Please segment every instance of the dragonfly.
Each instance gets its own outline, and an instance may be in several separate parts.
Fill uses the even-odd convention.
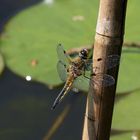
[[[52,106],[52,109],[55,109],[57,105],[61,102],[65,95],[73,88],[80,89],[82,84],[87,84],[89,85],[90,80],[91,82],[91,78],[86,76],[86,71],[91,71],[93,62],[92,59],[89,59],[89,51],[85,48],[80,51],[77,57],[73,58],[68,55],[61,44],[60,43],[57,47],[57,53],[58,57],[57,70],[60,78],[65,84],[63,88],[60,93],[59,93]],[[115,79],[110,75],[104,74],[96,74],[93,70],[92,76],[96,76],[96,81],[93,80],[91,83],[94,84],[94,83],[98,85],[100,83],[102,83],[104,87],[105,86],[110,86],[114,84],[115,83]],[[109,69],[119,64],[119,59],[121,58],[117,55],[109,55],[107,59],[107,68]],[[93,77],[92,79],[94,79]]]

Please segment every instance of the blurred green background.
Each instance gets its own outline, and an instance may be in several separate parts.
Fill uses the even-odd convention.
[[[99,4],[98,0],[90,0],[86,2],[83,0],[54,0],[39,1],[15,0],[12,2],[7,0],[2,2],[1,1],[0,10],[1,17],[0,29],[1,33],[0,40],[0,74],[0,105],[0,139],[3,140],[23,140],[21,139],[46,140],[81,139],[84,115],[86,99],[86,94],[81,92],[77,93],[70,92],[70,94],[64,101],[55,111],[51,111],[50,109],[53,102],[63,85],[58,76],[56,68],[57,61],[56,46],[61,42],[66,50],[83,47],[88,47],[93,45]],[[123,48],[119,74],[116,99],[113,117],[111,140],[125,140],[130,139],[135,140],[135,138],[140,139],[140,104],[139,100],[140,96],[140,80],[139,76],[140,68],[139,64],[140,58],[140,50],[139,46],[140,38],[139,33],[140,35],[139,19],[137,14],[140,10],[139,7],[140,1],[136,0],[129,0],[128,2],[126,20],[125,37],[124,39],[127,44],[132,44],[132,46],[126,47]],[[132,43],[139,44],[135,48]],[[28,76],[32,81],[27,81]]]

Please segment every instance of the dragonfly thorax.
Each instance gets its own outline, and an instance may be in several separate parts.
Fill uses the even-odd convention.
[[[75,62],[73,62],[69,68],[69,72],[71,72],[75,78],[83,74],[82,71],[83,73],[84,65],[84,61],[83,61],[79,59],[79,61]]]

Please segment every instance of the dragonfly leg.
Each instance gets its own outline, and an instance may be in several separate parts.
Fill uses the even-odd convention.
[[[84,77],[90,80],[90,78],[84,75],[83,74]]]
[[[88,79],[90,80],[91,78],[85,75],[85,69],[83,75],[83,76]]]

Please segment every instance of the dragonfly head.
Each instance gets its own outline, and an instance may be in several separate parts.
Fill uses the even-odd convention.
[[[83,59],[87,59],[88,55],[88,50],[86,49],[82,49],[79,53],[79,57]]]

